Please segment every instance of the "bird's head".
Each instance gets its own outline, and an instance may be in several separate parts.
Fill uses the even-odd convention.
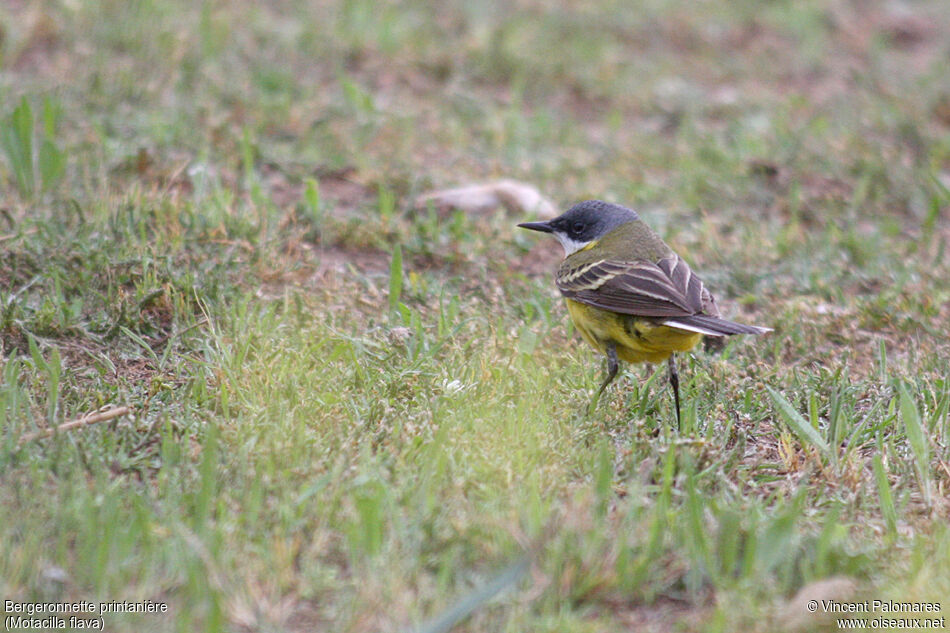
[[[574,205],[562,215],[545,222],[530,222],[518,224],[519,227],[542,232],[552,233],[561,243],[567,256],[590,245],[621,225],[638,219],[636,212],[625,207],[597,200],[588,200]]]

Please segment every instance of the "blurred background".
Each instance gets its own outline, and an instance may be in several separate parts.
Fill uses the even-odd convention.
[[[458,631],[713,631],[838,630],[801,606],[808,598],[940,600],[950,594],[950,537],[947,532],[950,276],[950,12],[941,0],[547,2],[7,0],[0,5],[0,434],[0,597],[18,600],[161,600],[170,615],[105,616],[108,630],[441,631],[460,621]],[[560,208],[597,197],[631,206],[701,273],[730,318],[776,328],[773,335],[686,360],[684,430],[675,434],[663,375],[633,368],[591,418],[579,414],[599,380],[599,361],[578,342],[551,281],[561,248],[513,227],[543,209],[506,199],[472,208],[426,203],[430,191],[513,178]],[[30,437],[108,405],[132,407],[133,413],[41,441]]]

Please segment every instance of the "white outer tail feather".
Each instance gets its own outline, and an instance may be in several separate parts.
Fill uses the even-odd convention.
[[[721,337],[731,335],[726,333],[713,331],[702,327],[678,322],[674,320],[668,320],[663,322],[664,325],[678,329],[689,331],[709,336]],[[759,334],[773,331],[772,328],[768,328],[759,326],[747,326],[757,329]]]
[[[715,332],[701,327],[679,323],[674,321],[664,321],[663,324],[664,325],[678,329],[689,331],[709,336],[713,336],[717,337],[726,336],[726,334],[719,332]]]

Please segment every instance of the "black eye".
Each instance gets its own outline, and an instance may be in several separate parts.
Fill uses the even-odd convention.
[[[575,221],[572,226],[572,231],[576,234],[582,233],[585,227],[584,223],[579,221]]]

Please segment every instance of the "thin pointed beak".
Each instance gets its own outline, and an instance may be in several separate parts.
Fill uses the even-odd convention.
[[[541,232],[552,233],[553,230],[548,222],[528,222],[524,223],[517,224],[518,227]]]

